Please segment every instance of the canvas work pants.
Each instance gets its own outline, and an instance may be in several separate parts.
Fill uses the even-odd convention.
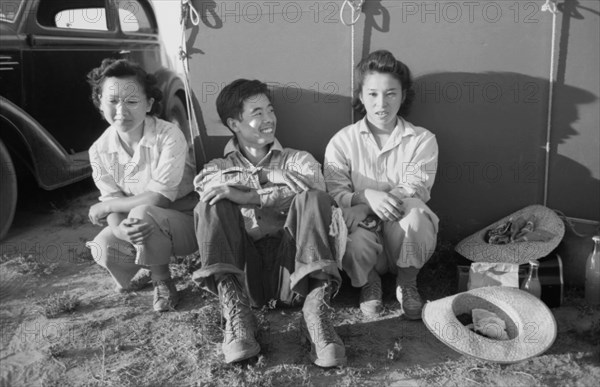
[[[140,219],[154,225],[154,231],[143,245],[134,245],[115,236],[110,227],[104,228],[92,241],[87,244],[95,261],[108,270],[116,284],[121,288],[128,289],[131,280],[140,269],[144,267],[152,270],[152,266],[168,265],[171,255],[186,255],[194,253],[198,249],[194,232],[193,219],[191,212],[185,212],[148,205],[143,205],[134,208],[129,212],[128,217]]]
[[[381,275],[390,272],[395,274],[403,268],[413,268],[420,269],[429,259],[435,250],[439,219],[422,200],[415,198],[404,198],[403,201],[405,209],[405,216],[398,222],[383,222],[381,230],[377,231],[372,231],[359,227],[349,235],[345,253],[342,262],[343,269],[349,276],[354,287],[361,287],[366,284],[369,272],[374,269]]]
[[[220,277],[227,274],[234,274],[245,288],[253,306],[262,306],[273,300],[290,305],[308,293],[308,277],[320,277],[330,278],[339,286],[341,279],[334,256],[333,241],[329,234],[333,201],[329,195],[323,191],[311,190],[296,195],[291,204],[284,227],[279,235],[254,241],[246,233],[243,217],[237,204],[227,200],[222,200],[213,205],[202,202],[198,203],[194,212],[196,233],[203,268],[196,271],[193,277],[205,289],[217,295],[217,283]]]

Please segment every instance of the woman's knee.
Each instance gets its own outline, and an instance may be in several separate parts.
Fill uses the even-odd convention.
[[[93,240],[86,243],[86,245],[89,249],[94,261],[104,267],[106,267],[108,260],[108,249],[110,244],[113,240],[114,236],[112,232],[108,226],[100,232]]]
[[[398,223],[403,230],[412,230],[423,231],[427,233],[437,234],[437,217],[431,211],[424,202],[416,198],[404,199],[405,215]]]
[[[87,242],[86,246],[90,249],[91,254],[96,263],[106,268],[117,265],[130,263],[134,260],[136,252],[134,247],[129,243],[114,236],[110,228],[107,227],[97,235],[93,241]]]
[[[129,212],[128,217],[133,218],[140,219],[146,221],[154,221],[155,215],[157,210],[161,208],[153,205],[144,204],[135,207]]]
[[[406,212],[405,216],[398,222],[404,228],[417,229],[422,227],[427,226],[431,223],[429,219],[425,213],[419,209],[413,208]]]

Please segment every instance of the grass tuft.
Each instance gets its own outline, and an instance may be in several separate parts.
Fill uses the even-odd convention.
[[[169,266],[172,278],[177,281],[191,281],[191,277],[194,271],[195,271],[201,267],[201,264],[199,252],[197,252],[192,254],[185,256],[172,257]]]
[[[20,274],[27,275],[33,275],[38,277],[51,274],[59,267],[59,262],[54,262],[46,263],[37,255],[29,254],[25,255],[21,254],[15,257],[10,257],[3,256],[2,260],[4,265],[8,268],[11,269]]]
[[[44,316],[48,318],[54,318],[64,313],[73,313],[80,304],[80,300],[77,296],[68,294],[65,290],[65,292],[52,294],[36,303],[41,307],[41,311]]]

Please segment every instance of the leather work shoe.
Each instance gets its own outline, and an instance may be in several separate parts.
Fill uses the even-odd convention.
[[[134,292],[142,289],[152,282],[150,270],[143,268],[137,272],[135,276],[131,279],[128,287],[122,287],[117,284],[114,289],[117,293],[123,293]]]
[[[405,316],[409,319],[413,320],[417,320],[421,319],[421,314],[423,306],[422,300],[415,285],[397,285],[396,292],[396,296],[398,300],[401,305],[402,310]]]
[[[248,298],[242,289],[236,277],[232,275],[227,275],[218,283],[218,291],[222,309],[223,316],[226,320],[226,324],[222,346],[222,350],[224,354],[226,363],[238,362],[258,355],[260,351],[260,346],[255,338],[257,330],[255,318],[250,308]]]
[[[382,289],[380,276],[374,271],[370,271],[368,278],[368,282],[361,289],[359,301],[360,303],[360,308],[363,314],[367,317],[376,317],[381,314],[383,309],[382,298]]]
[[[179,301],[179,296],[175,284],[174,280],[170,279],[164,280],[153,281],[154,289],[154,294],[153,307],[155,311],[160,312],[164,312],[169,311],[175,308]]]
[[[146,286],[152,282],[150,269],[141,268],[131,280],[128,290],[131,291],[137,291],[142,289]]]
[[[328,304],[333,291],[331,282],[327,281],[319,281],[318,286],[312,289],[306,298],[303,308],[304,323],[303,325],[304,337],[310,341],[311,347],[310,359],[318,366],[323,367],[332,367],[344,365],[347,361],[344,344],[336,332],[330,318],[330,313],[333,308]]]

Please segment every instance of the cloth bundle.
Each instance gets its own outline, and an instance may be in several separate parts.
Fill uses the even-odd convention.
[[[472,315],[473,323],[466,326],[473,331],[487,337],[499,340],[510,340],[506,331],[506,323],[494,313],[483,309],[472,309]]]
[[[344,219],[342,210],[336,206],[332,206],[332,220],[329,231],[329,236],[333,237],[333,242],[335,249],[335,259],[337,263],[338,268],[342,271],[342,260],[345,253],[347,241],[348,241],[348,230]]]
[[[490,244],[494,244],[501,245],[515,242],[534,241],[546,242],[552,239],[555,235],[548,231],[540,229],[535,229],[535,216],[532,215],[528,216],[520,216],[515,219],[511,217],[507,222],[503,223],[492,229],[487,230],[485,236],[485,241]]]

